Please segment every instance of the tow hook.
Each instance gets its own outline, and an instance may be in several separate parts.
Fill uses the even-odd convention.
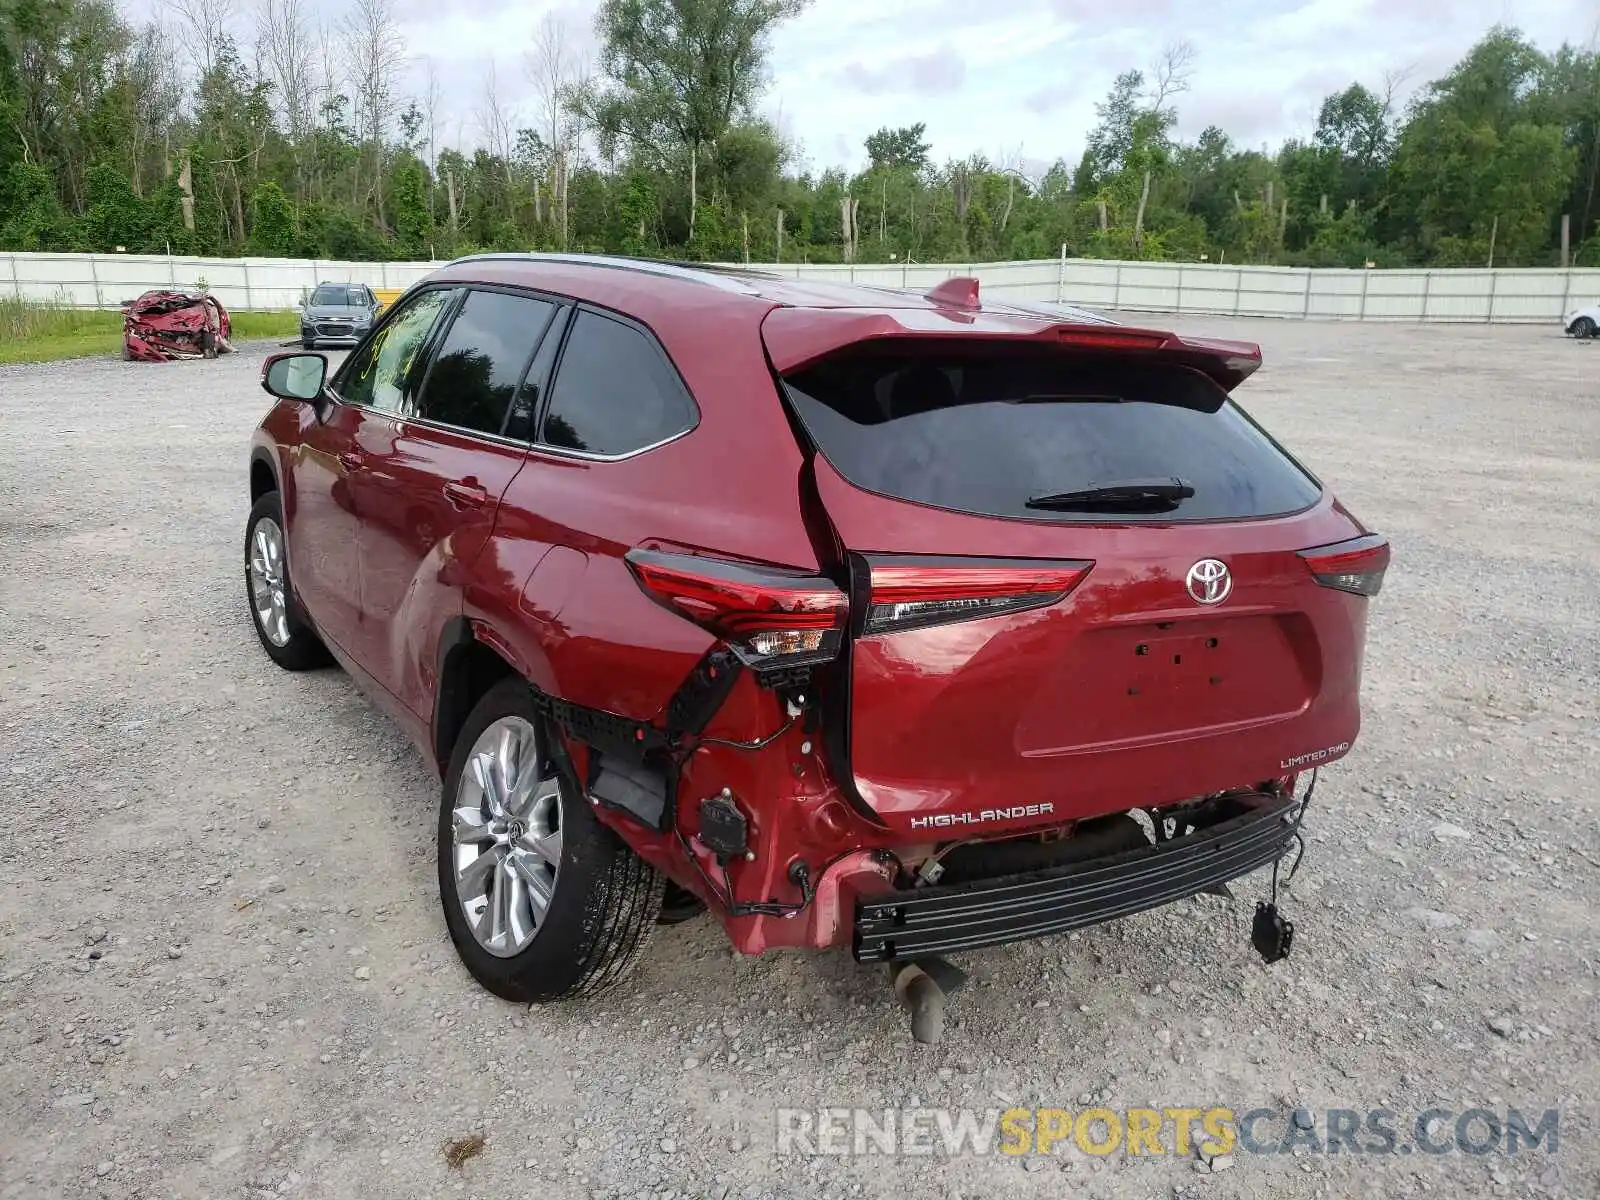
[[[937,1044],[943,1033],[945,999],[966,981],[966,974],[943,959],[934,956],[890,964],[891,980],[898,1000],[911,1013],[911,1029],[914,1040],[921,1044]]]

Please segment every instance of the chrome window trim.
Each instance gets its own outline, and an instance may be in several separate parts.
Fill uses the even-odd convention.
[[[325,386],[324,392],[328,399],[342,407],[389,420],[403,427],[414,426],[446,432],[472,440],[478,440],[498,447],[511,448],[526,451],[533,447],[528,442],[431,419],[406,415],[393,411],[347,401],[329,386]]]
[[[668,437],[642,447],[618,454],[601,454],[554,446],[540,442],[527,443],[530,449],[555,457],[584,461],[610,463],[625,461],[673,443],[694,432],[700,425],[696,423]]]

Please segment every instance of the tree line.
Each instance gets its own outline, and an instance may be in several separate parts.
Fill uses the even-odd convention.
[[[1013,153],[934,162],[924,122],[867,137],[865,170],[813,169],[759,111],[774,32],[808,0],[603,0],[596,18],[598,58],[581,62],[560,19],[548,17],[521,59],[533,101],[515,107],[491,64],[472,103],[471,126],[441,137],[441,84],[425,59],[421,95],[403,94],[409,66],[393,0],[361,0],[336,24],[322,20],[309,0],[164,0],[157,19],[135,27],[110,0],[0,0],[0,249],[286,256],[364,260],[445,258],[486,248],[597,251],[717,261],[983,261],[1071,256],[1332,266],[1600,265],[1600,53],[1567,45],[1547,52],[1510,27],[1492,27],[1455,67],[1398,105],[1399,79],[1351,86],[1323,100],[1314,132],[1273,149],[1244,147],[1215,125],[1190,142],[1176,137],[1179,107],[1198,65],[1188,44],[1169,46],[1152,65],[1123,72],[1100,104],[1081,159],[1037,169]]]

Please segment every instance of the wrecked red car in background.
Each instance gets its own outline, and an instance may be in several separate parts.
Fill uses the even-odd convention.
[[[230,352],[231,321],[227,310],[215,297],[204,293],[153,289],[124,306],[124,359],[145,361],[166,361],[183,358],[214,358],[220,353]]]

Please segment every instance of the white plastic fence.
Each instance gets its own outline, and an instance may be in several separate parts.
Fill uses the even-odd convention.
[[[1001,297],[1065,303],[1106,310],[1292,318],[1448,322],[1555,322],[1576,304],[1600,301],[1600,269],[1454,269],[1352,270],[1062,259],[968,264],[762,265],[758,269],[810,281],[848,281],[887,287],[925,289],[952,275],[977,275],[985,292]],[[208,286],[229,308],[262,310],[294,307],[319,281],[362,282],[378,288],[406,288],[441,263],[365,263],[256,258],[232,259],[126,255],[0,253],[0,294],[83,307],[113,308],[151,288]]]
[[[1062,259],[1025,262],[926,265],[797,266],[788,264],[761,268],[805,280],[827,280],[924,289],[952,275],[978,276],[982,292],[1002,297],[1062,303],[1111,311],[1290,318],[1442,322],[1555,323],[1576,304],[1600,302],[1600,269],[1446,269],[1358,270]]]
[[[362,282],[378,288],[404,288],[442,264],[432,263],[366,263],[260,258],[235,259],[121,254],[117,255],[0,253],[0,295],[86,308],[114,308],[148,290],[163,288],[192,289],[204,285],[230,309],[249,310],[287,309],[297,306],[318,282]]]

